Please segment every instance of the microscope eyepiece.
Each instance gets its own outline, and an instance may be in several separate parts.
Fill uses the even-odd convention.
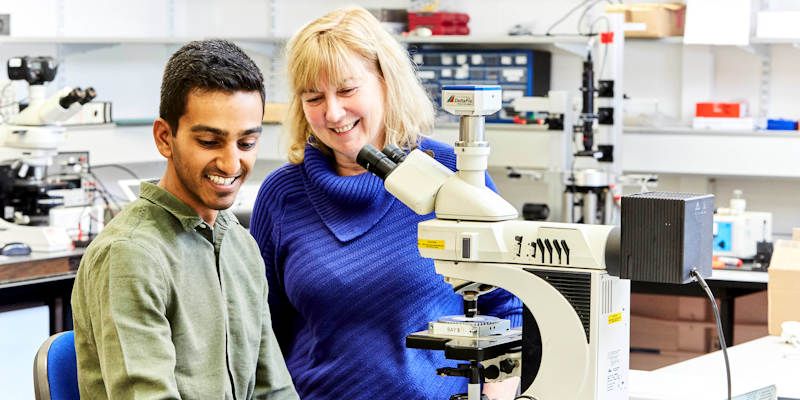
[[[59,104],[63,109],[67,109],[73,104],[81,100],[86,97],[86,93],[80,88],[75,88],[66,95],[59,100]]]
[[[392,144],[388,144],[383,148],[382,153],[384,154],[395,163],[398,164],[402,163],[406,157],[406,153],[399,147]]]
[[[368,171],[378,176],[379,178],[384,179],[396,168],[397,164],[394,162],[386,155],[370,144],[366,144],[359,152],[356,159],[357,163]]]
[[[79,101],[80,104],[83,105],[89,102],[95,98],[97,94],[96,93],[95,89],[92,87],[87,87],[84,91],[84,96]]]

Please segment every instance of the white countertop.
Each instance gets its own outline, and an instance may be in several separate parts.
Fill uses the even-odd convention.
[[[800,399],[800,348],[782,342],[780,338],[775,336],[768,336],[729,348],[728,352],[730,360],[733,396],[741,395],[773,384],[777,390],[778,398]],[[719,351],[652,371],[630,371],[630,400],[722,400],[727,398],[727,386],[722,351]],[[762,398],[752,397],[753,400],[761,400]]]

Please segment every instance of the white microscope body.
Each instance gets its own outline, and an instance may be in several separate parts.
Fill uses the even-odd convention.
[[[460,139],[455,145],[458,172],[454,173],[418,149],[403,158],[384,157],[372,147],[358,154],[361,165],[385,179],[385,188],[420,215],[435,212],[437,218],[418,224],[418,247],[421,255],[434,260],[435,267],[465,300],[465,315],[447,317],[430,323],[429,330],[409,335],[406,346],[444,351],[447,358],[469,361],[458,368],[440,368],[440,375],[469,377],[468,393],[458,398],[480,400],[482,382],[522,375],[522,394],[539,399],[609,400],[626,399],[629,352],[629,281],[609,275],[606,268],[619,260],[612,250],[619,247],[619,228],[611,226],[518,221],[516,209],[484,184],[489,148],[484,138],[484,116],[500,110],[500,86],[444,87],[442,99],[445,110],[461,116]],[[508,329],[508,324],[475,314],[478,296],[495,288],[503,288],[518,297],[525,306],[524,329]]]

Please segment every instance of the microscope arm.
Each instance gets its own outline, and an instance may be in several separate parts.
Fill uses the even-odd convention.
[[[539,326],[543,346],[548,350],[542,353],[542,358],[535,386],[524,393],[545,399],[577,399],[587,381],[589,349],[583,327],[569,302],[552,286],[544,280],[524,270],[523,266],[510,264],[460,263],[435,260],[436,272],[445,276],[468,280],[472,280],[503,288],[515,295],[529,307]],[[570,383],[564,381],[565,377],[569,377]]]

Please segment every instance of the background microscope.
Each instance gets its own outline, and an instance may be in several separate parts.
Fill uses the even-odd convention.
[[[57,148],[65,140],[65,128],[60,124],[80,111],[82,106],[96,97],[95,89],[89,87],[85,89],[66,87],[47,97],[46,84],[54,80],[59,66],[52,57],[25,57],[9,58],[7,65],[8,75],[11,80],[22,80],[28,83],[28,104],[20,104],[18,113],[8,113],[0,128],[0,204],[0,216],[5,222],[5,230],[0,233],[0,242],[9,242],[3,236],[12,236],[14,241],[29,241],[34,250],[54,250],[63,248],[65,240],[43,238],[48,235],[62,236],[58,233],[16,229],[17,225],[45,226],[54,224],[57,220],[77,220],[69,226],[79,227],[84,220],[88,223],[81,229],[85,232],[97,232],[102,226],[102,212],[84,207],[93,205],[93,195],[85,178],[89,170],[88,152],[58,155]]]

